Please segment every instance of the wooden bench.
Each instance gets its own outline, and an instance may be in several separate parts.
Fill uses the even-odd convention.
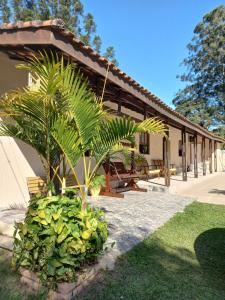
[[[161,172],[160,168],[155,165],[149,165],[146,159],[144,160],[143,160],[141,164],[140,164],[136,167],[136,171],[141,173],[143,177],[143,179],[147,179],[147,180],[151,178],[156,176],[159,177]]]
[[[119,193],[131,190],[138,191],[146,192],[147,190],[139,187],[136,182],[140,179],[140,175],[139,175],[131,170],[127,170],[125,167],[123,162],[117,162],[108,162],[103,164],[103,167],[105,171],[106,177],[106,185],[105,189],[101,192],[101,195],[104,195],[114,197],[123,198],[124,196],[125,195]],[[111,183],[116,181],[119,182],[119,186],[114,188],[111,187]]]
[[[47,193],[47,188],[46,179],[45,177],[41,177],[35,176],[37,177],[28,177],[27,180],[27,185],[30,196],[33,197],[33,196],[38,194],[43,195]],[[66,178],[66,187],[68,188],[72,188],[76,187],[77,183],[74,177],[74,175],[68,175]]]
[[[46,179],[43,177],[28,177],[27,180],[27,185],[29,193],[31,197],[38,194],[42,195],[46,193],[47,191]]]
[[[165,169],[164,165],[164,161],[162,160],[156,159],[158,160],[152,160],[152,164],[156,166],[159,170],[160,168],[161,174],[162,175],[164,175]],[[169,170],[171,175],[176,175],[177,170],[176,169],[174,164],[170,164],[170,168]]]

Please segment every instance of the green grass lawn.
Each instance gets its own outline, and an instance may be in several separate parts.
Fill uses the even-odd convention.
[[[81,295],[78,299],[92,300],[111,299],[119,300],[164,299],[177,299],[181,300],[188,299],[214,300],[218,299],[222,300],[225,299],[225,206],[214,205],[198,203],[194,203],[187,207],[184,213],[179,213],[165,225],[143,242],[121,257],[117,262],[114,270],[110,272],[104,272],[100,278],[85,290],[85,294]],[[3,249],[0,253],[0,299],[9,300],[30,300],[45,299],[41,296],[33,297],[28,297],[19,283],[18,276],[10,268],[9,258]]]
[[[160,229],[148,238],[119,259],[113,272],[105,272],[100,279],[87,289],[86,294],[79,299],[100,300],[119,299],[130,300],[153,299],[157,300],[161,299],[184,300],[184,299],[219,300],[225,299],[225,206],[214,205],[198,203],[194,203],[185,209],[185,213],[179,213]]]
[[[23,285],[21,285],[19,280],[19,276],[15,271],[11,269],[11,261],[10,263],[11,257],[10,252],[1,249],[0,252],[0,300],[45,300],[44,292],[40,292],[39,295],[33,296],[35,295],[29,295]]]

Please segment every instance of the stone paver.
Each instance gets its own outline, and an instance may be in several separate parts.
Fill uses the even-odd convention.
[[[106,218],[109,224],[109,238],[107,242],[109,245],[114,242],[116,242],[114,248],[100,260],[104,267],[113,268],[113,265],[117,256],[124,253],[143,240],[157,229],[167,222],[168,220],[178,212],[181,212],[189,204],[194,200],[189,197],[149,191],[146,193],[129,191],[125,193],[125,198],[123,199],[104,197],[100,197],[97,199],[89,199],[92,204],[101,208],[106,212]]]

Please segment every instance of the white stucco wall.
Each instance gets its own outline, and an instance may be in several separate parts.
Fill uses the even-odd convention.
[[[0,207],[7,207],[13,204],[26,204],[29,199],[29,194],[28,192],[26,178],[34,176],[40,176],[44,174],[41,162],[35,150],[29,146],[18,140],[12,138],[6,137],[0,137],[0,163],[1,167],[0,178]]]
[[[216,149],[217,155],[217,171],[224,171],[225,169],[225,150],[220,149],[222,148],[222,144],[218,143],[217,144],[217,151]]]
[[[179,156],[179,141],[181,141],[181,131],[178,129],[174,128],[170,126],[169,129],[170,144],[171,152],[170,150],[171,156],[171,164],[175,164],[176,167],[181,167],[182,163],[182,156]]]
[[[221,171],[225,171],[225,150],[220,150],[221,154],[220,153],[221,157]]]
[[[0,164],[1,168],[0,177],[0,207],[7,207],[13,204],[25,204],[29,199],[29,195],[27,187],[26,178],[33,176],[39,176],[43,175],[43,168],[39,157],[34,149],[22,142],[12,138],[6,137],[0,137]],[[18,70],[15,67],[20,61],[11,60],[4,54],[0,52],[0,96],[10,90],[27,85],[28,80],[28,76],[27,72]]]

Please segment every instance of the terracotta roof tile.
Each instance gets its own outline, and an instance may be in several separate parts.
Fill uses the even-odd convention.
[[[65,24],[62,20],[58,19],[54,19],[52,20],[41,21],[39,20],[30,21],[22,22],[24,21],[19,21],[15,23],[4,23],[0,25],[0,30],[15,29],[28,28],[35,27],[39,28],[40,27],[55,27],[59,28],[64,29],[65,25]]]

